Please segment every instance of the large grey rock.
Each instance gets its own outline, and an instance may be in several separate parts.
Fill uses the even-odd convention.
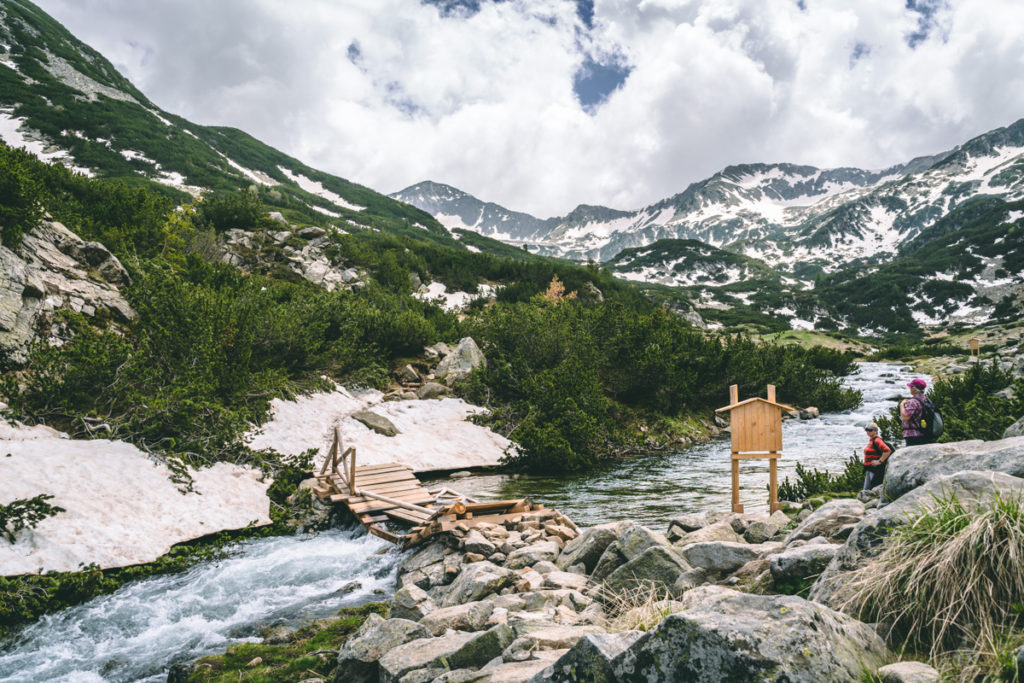
[[[474,528],[470,530],[463,540],[462,549],[468,553],[476,553],[487,557],[493,554],[497,551],[497,546],[486,538],[483,533]]]
[[[641,587],[649,586],[666,593],[671,590],[681,575],[692,568],[669,546],[654,545],[616,569],[602,582],[606,593],[619,594]]]
[[[486,359],[473,339],[465,336],[459,343],[453,352],[443,358],[434,370],[434,374],[437,379],[443,379],[449,385],[466,377],[476,368],[486,367]]]
[[[521,568],[534,565],[540,562],[554,562],[558,557],[560,551],[558,545],[553,541],[542,541],[513,551],[508,557],[505,563],[506,567],[513,569]]]
[[[835,556],[838,552],[841,546],[833,544],[809,544],[803,546],[787,549],[783,552],[769,556],[769,570],[776,584],[804,581],[810,578],[818,576]]]
[[[1007,427],[1003,434],[1003,438],[1005,439],[1024,436],[1024,416],[1023,416],[1009,427]]]
[[[677,547],[681,548],[691,544],[705,542],[721,541],[732,542],[743,542],[743,537],[737,534],[728,520],[722,520],[701,528],[695,531],[684,534],[672,543]]]
[[[925,663],[914,661],[906,661],[887,665],[878,669],[877,675],[882,683],[938,683],[941,679],[939,672]]]
[[[844,544],[811,588],[808,598],[827,604],[835,603],[837,590],[846,582],[846,574],[877,555],[881,550],[885,540],[895,528],[905,524],[925,510],[934,508],[938,499],[954,495],[967,510],[990,503],[996,493],[1005,496],[1024,496],[1024,479],[997,472],[965,471],[943,476],[902,496],[892,504],[873,510],[855,526]]]
[[[445,579],[444,556],[444,546],[439,542],[433,542],[425,545],[404,560],[399,569],[399,582],[401,586],[415,585],[425,589],[442,584]]]
[[[866,512],[863,503],[854,499],[839,499],[826,502],[801,521],[793,531],[788,534],[784,542],[787,546],[798,540],[807,540],[820,536],[831,538],[844,526],[859,522],[864,516]]]
[[[128,273],[116,258],[101,243],[84,241],[59,222],[44,221],[24,235],[22,244],[14,251],[0,244],[0,357],[14,364],[25,364],[29,345],[35,340],[38,326],[44,316],[58,309],[69,309],[90,316],[106,311],[115,322],[128,322],[137,316],[118,288],[129,284]]]
[[[478,631],[483,629],[494,610],[494,603],[484,600],[435,609],[423,617],[419,623],[432,635],[439,636],[449,629],[468,631]]]
[[[427,382],[416,390],[416,397],[421,400],[427,400],[442,397],[447,395],[450,393],[447,387],[437,382]]]
[[[391,604],[389,615],[392,618],[408,619],[414,621],[418,621],[427,614],[437,609],[437,605],[423,589],[412,583],[397,590]]]
[[[760,546],[742,543],[723,541],[714,541],[696,543],[685,546],[679,551],[683,558],[692,566],[701,568],[710,573],[719,574],[728,574],[762,555]]]
[[[677,681],[717,683],[721,681],[784,681],[788,683],[817,683],[825,681],[858,681],[865,669],[872,670],[883,664],[891,656],[881,639],[869,626],[828,608],[795,596],[766,596],[742,593],[718,586],[703,586],[689,591],[680,600],[686,608],[669,616],[613,659],[612,667],[616,680],[626,682]]]
[[[616,683],[617,679],[612,669],[612,660],[644,635],[642,631],[627,631],[619,633],[587,634],[580,638],[572,648],[556,661],[534,677],[531,683],[542,683],[548,681],[555,683]]]
[[[387,418],[371,411],[367,410],[363,410],[351,414],[352,419],[357,421],[379,434],[390,437],[396,436],[399,432],[393,423]]]
[[[378,661],[392,649],[414,640],[427,637],[428,633],[423,627],[415,622],[404,619],[384,619],[376,614],[371,614],[356,633],[345,642],[338,654],[338,665],[334,680],[338,683],[372,683],[378,680]]]
[[[889,463],[883,485],[882,498],[886,501],[892,501],[912,490],[942,476],[964,471],[996,471],[1024,478],[1024,435],[995,441],[985,441],[977,440],[915,446],[900,449],[889,458]]]
[[[589,634],[602,633],[603,628],[593,625],[572,625],[558,624],[542,621],[521,621],[515,624],[515,631],[518,636],[531,641],[534,651],[557,649],[565,649],[573,647],[579,639]]]
[[[617,541],[619,550],[628,561],[638,557],[652,547],[657,546],[669,547],[670,543],[665,536],[646,527],[636,524],[625,526]]]
[[[591,579],[595,582],[600,582],[628,560],[621,551],[617,541],[613,541],[606,548],[598,560],[591,574]]]
[[[439,605],[446,607],[479,600],[502,589],[515,583],[517,579],[515,572],[487,561],[466,564],[451,585],[445,588]]]
[[[407,672],[432,666],[444,666],[456,652],[480,634],[456,631],[451,631],[442,636],[416,639],[389,649],[378,661],[380,678],[381,683],[397,683]],[[339,680],[336,675],[336,683],[341,683],[343,679]]]
[[[511,627],[506,624],[497,624],[486,631],[476,634],[453,653],[445,658],[444,664],[454,669],[482,667],[494,658],[499,657],[502,653],[515,639],[515,633]]]

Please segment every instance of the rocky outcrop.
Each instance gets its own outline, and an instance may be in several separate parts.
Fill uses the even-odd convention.
[[[913,446],[897,450],[891,457],[884,481],[882,495],[884,500],[892,501],[921,486],[944,476],[967,470],[1000,472],[1017,477],[1024,477],[1024,437],[1018,436],[995,441],[974,440],[950,443]]]
[[[1024,479],[997,472],[964,471],[940,477],[906,494],[890,505],[872,511],[855,526],[847,540],[811,588],[809,598],[831,606],[837,599],[837,591],[845,582],[847,572],[854,570],[881,551],[884,541],[896,527],[903,525],[923,511],[934,508],[938,501],[953,495],[968,511],[991,502],[995,494],[1006,496],[1024,496]]]
[[[870,627],[843,614],[796,596],[766,596],[743,593],[718,586],[703,586],[688,592],[680,600],[683,609],[669,616],[614,658],[610,666],[616,680],[626,682],[683,681],[715,683],[728,680],[807,682],[859,680],[864,670],[873,670],[887,661],[891,655],[882,640]],[[553,675],[552,680],[574,680]]]
[[[45,221],[24,236],[22,243],[15,252],[0,244],[0,362],[19,366],[27,361],[27,347],[36,337],[47,315],[58,309],[68,309],[90,316],[106,317],[116,322],[127,322],[135,317],[135,313],[118,289],[130,283],[128,273],[117,259],[101,243],[85,241],[58,222]]]
[[[1020,437],[1024,436],[1024,416],[1020,417],[1014,424],[1006,428],[1003,434],[1003,438],[1006,439],[1014,437]]]
[[[839,499],[830,501],[822,505],[801,521],[793,531],[788,534],[784,542],[788,547],[796,541],[805,541],[817,537],[833,538],[837,536],[843,528],[857,523],[863,518],[866,512],[864,505],[859,500],[845,499]]]
[[[464,337],[459,343],[457,347],[440,361],[434,371],[435,378],[450,386],[456,382],[467,377],[475,369],[486,366],[486,359],[474,340],[469,337]]]
[[[362,410],[351,414],[351,418],[359,422],[375,432],[384,436],[396,436],[399,432],[393,423],[387,418],[369,410]]]

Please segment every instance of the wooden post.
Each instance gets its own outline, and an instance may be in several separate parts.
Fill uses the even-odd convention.
[[[730,405],[735,405],[739,402],[738,395],[738,385],[734,384],[729,387],[730,397]]]
[[[770,385],[770,383],[767,387],[767,400],[775,404],[776,400],[776,389],[775,385]]]
[[[778,501],[777,461],[777,457],[773,457],[769,459],[770,481],[770,496],[769,500],[770,508],[770,514],[782,509]],[[778,456],[778,453],[773,453],[774,456]]]
[[[739,493],[739,461],[737,453],[732,453],[731,463],[732,473],[732,511],[735,513],[741,513],[745,510],[740,502]]]

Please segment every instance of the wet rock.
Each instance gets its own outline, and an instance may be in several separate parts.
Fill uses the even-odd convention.
[[[1017,477],[1024,477],[1024,435],[995,441],[983,441],[977,440],[915,446],[899,449],[888,460],[889,464],[883,484],[883,500],[892,501],[912,490],[942,476],[964,471],[989,471],[1000,472]]]
[[[801,420],[808,420],[815,419],[820,417],[820,412],[818,408],[812,406],[799,410],[799,416]]]
[[[683,610],[667,617],[612,660],[612,669],[617,680],[625,682],[678,681],[715,683],[728,680],[787,681],[857,681],[866,666],[869,670],[881,665],[890,655],[882,640],[870,627],[843,614],[795,596],[767,596],[748,594],[717,586],[703,586],[687,592],[679,600],[686,606]]]
[[[938,683],[941,679],[939,672],[925,663],[912,661],[890,664],[879,668],[877,672],[878,679],[883,683]]]

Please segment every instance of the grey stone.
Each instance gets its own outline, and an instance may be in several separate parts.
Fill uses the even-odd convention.
[[[724,541],[713,541],[690,544],[679,550],[682,557],[692,566],[701,568],[710,573],[719,574],[728,574],[738,569],[761,555],[761,547],[748,544]]]
[[[671,546],[666,537],[646,527],[637,524],[633,524],[626,527],[619,536],[617,540],[619,550],[628,561],[638,557],[652,547],[657,546]]]
[[[607,548],[622,532],[629,523],[625,522],[613,522],[590,527],[585,529],[574,539],[568,542],[562,550],[556,562],[557,566],[563,569],[582,563],[589,574],[593,570],[601,556]]]
[[[477,553],[486,557],[494,554],[497,550],[496,545],[490,541],[478,530],[474,528],[470,530],[463,541],[463,549],[468,553]]]
[[[767,541],[779,531],[779,525],[770,520],[757,520],[749,523],[743,534],[743,539],[749,543],[758,544]]]
[[[657,545],[650,547],[638,556],[626,562],[616,569],[602,582],[605,590],[610,593],[617,594],[648,585],[664,591],[671,591],[681,575],[690,570],[691,566],[673,550],[666,546]]]
[[[816,576],[822,572],[839,551],[840,546],[831,544],[809,544],[801,547],[791,548],[769,557],[769,569],[773,579],[778,584],[784,582],[803,581]]]
[[[1004,439],[1024,436],[1024,416],[1023,416],[1004,431],[1003,436]]]
[[[440,601],[442,608],[479,600],[504,588],[513,585],[517,578],[515,572],[486,561],[466,565],[452,583],[444,590],[444,594]]]
[[[591,574],[591,579],[595,582],[600,582],[627,561],[626,558],[620,550],[617,541],[613,541],[606,548],[597,562]]]
[[[844,584],[847,572],[856,569],[879,553],[885,541],[895,528],[905,524],[923,511],[934,508],[938,500],[953,495],[968,510],[990,503],[996,493],[1005,496],[1024,496],[1024,479],[998,472],[966,471],[943,476],[904,495],[891,504],[873,510],[857,524],[839,551],[813,585],[809,594],[809,598],[829,605],[835,599],[837,590]]]
[[[672,588],[672,595],[677,597],[686,591],[704,584],[708,582],[708,576],[706,571],[701,568],[692,568],[679,576]]]
[[[437,379],[443,379],[449,385],[466,377],[476,368],[486,367],[486,359],[473,339],[469,337],[464,337],[453,352],[444,357],[434,370],[434,374]]]
[[[432,666],[446,666],[446,662],[466,644],[480,634],[456,631],[451,631],[439,637],[428,637],[413,640],[389,649],[378,661],[380,679],[381,683],[397,683],[407,672]],[[339,683],[348,679],[339,679],[337,673],[335,680]]]
[[[553,541],[542,541],[513,551],[508,557],[504,565],[511,569],[521,568],[534,565],[539,562],[546,561],[552,562],[556,560],[560,551],[558,545]]]
[[[404,619],[384,619],[376,614],[370,614],[358,631],[345,642],[338,654],[338,666],[335,673],[335,681],[339,683],[371,683],[378,679],[378,661],[393,649],[411,641],[424,638],[428,635],[426,630],[417,623]]]
[[[363,410],[351,414],[351,418],[363,424],[375,432],[382,435],[390,437],[396,436],[399,432],[393,423],[387,418],[371,411],[367,410]]]
[[[506,624],[498,624],[481,633],[476,634],[453,653],[444,658],[444,664],[454,669],[463,668],[475,668],[483,666],[496,657],[500,657],[502,653],[515,639],[515,632]]]
[[[310,240],[326,235],[326,230],[317,226],[310,226],[300,229],[296,234],[303,239]]]
[[[448,629],[468,631],[478,631],[484,629],[494,609],[494,603],[484,600],[435,609],[420,619],[419,624],[432,635],[437,636],[442,634]]]
[[[949,443],[912,446],[900,449],[889,458],[889,463],[883,485],[882,498],[887,501],[893,501],[910,491],[944,475],[949,475],[962,471],[994,471],[1024,478],[1024,435],[995,441],[974,440]]]
[[[862,503],[853,499],[839,499],[827,502],[816,509],[800,522],[794,530],[786,537],[785,544],[788,545],[797,540],[807,540],[816,536],[831,537],[840,527],[860,521],[864,516],[866,512]]]
[[[604,632],[601,627],[593,625],[566,625],[540,621],[541,622],[519,622],[516,626],[515,631],[518,636],[527,639],[532,642],[534,651],[571,648],[578,640],[586,635]]]
[[[616,683],[617,679],[612,669],[612,660],[634,643],[643,635],[643,631],[627,631],[613,634],[602,633],[588,634],[581,637],[572,648],[556,661],[536,676],[532,681],[538,683],[549,681],[556,683]]]
[[[391,604],[389,615],[392,618],[408,619],[417,622],[427,614],[439,608],[424,590],[414,584],[410,584],[402,587],[396,592]]]
[[[723,520],[714,523],[692,532],[686,534],[673,543],[678,549],[694,543],[718,541],[735,542],[742,542],[744,538],[735,532],[728,520]]]
[[[427,400],[446,396],[449,392],[448,388],[441,384],[436,382],[427,382],[416,390],[416,397],[421,400]]]
[[[667,617],[612,660],[612,669],[617,681],[627,682],[674,681],[717,683],[721,681],[785,681],[789,683],[816,683],[824,681],[858,681],[865,668],[872,670],[887,661],[890,654],[881,639],[869,626],[828,608],[795,596],[766,596],[743,593],[719,586],[703,586],[687,592],[680,599],[685,609]]]
[[[925,663],[914,661],[907,661],[887,665],[878,669],[877,674],[882,683],[938,683],[941,679],[939,672]]]

